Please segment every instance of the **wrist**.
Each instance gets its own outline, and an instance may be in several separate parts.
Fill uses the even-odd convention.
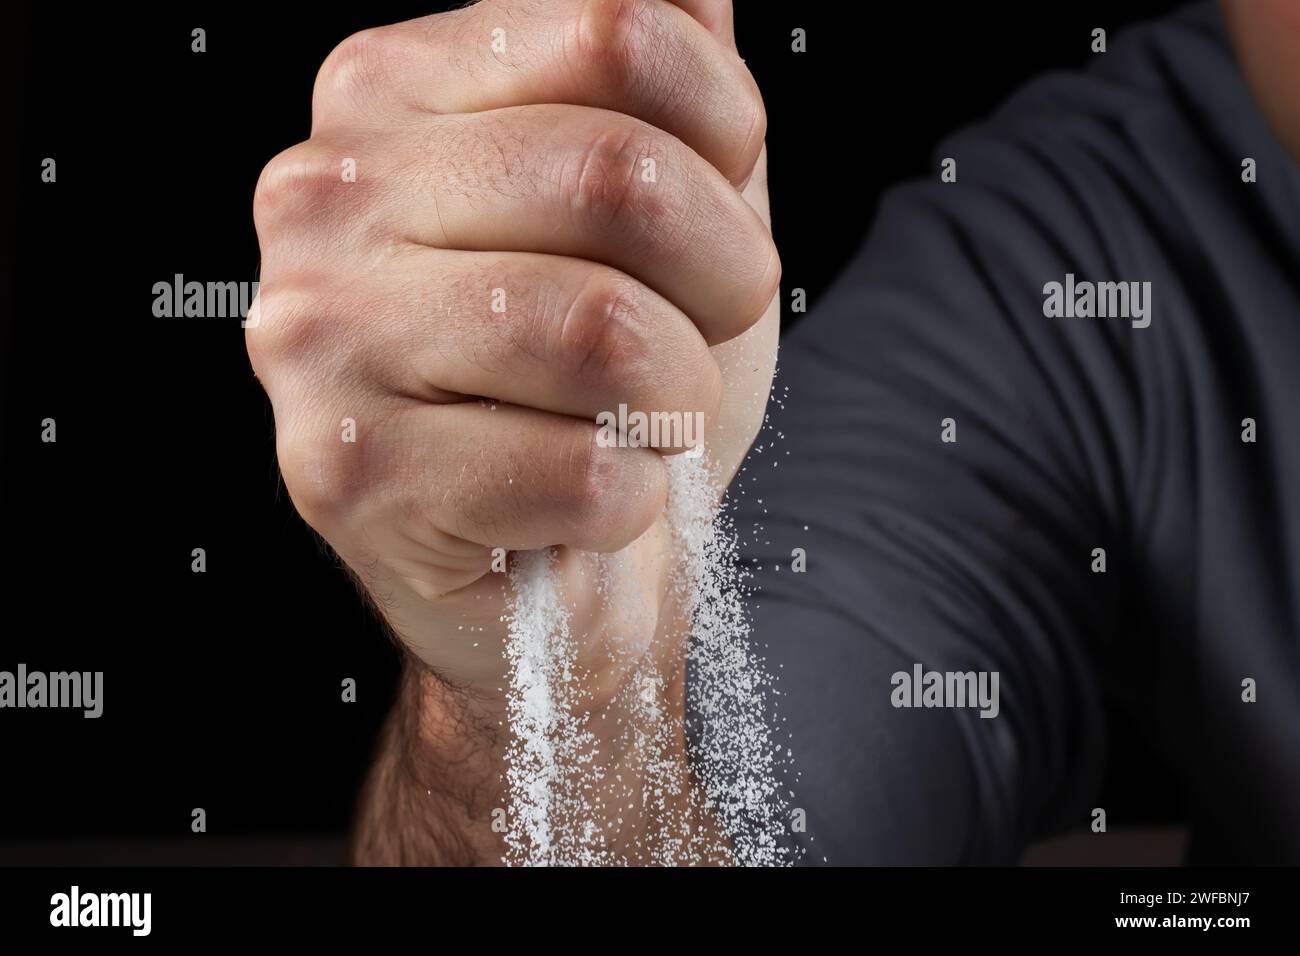
[[[520,834],[510,817],[517,812],[507,786],[511,732],[493,702],[480,701],[444,682],[413,658],[405,666],[401,689],[364,793],[354,845],[354,862],[363,865],[485,865],[542,860],[555,863],[720,863],[728,861],[728,849],[690,771],[684,729],[684,673],[679,666],[665,676],[640,682],[630,676],[605,705],[583,716],[583,750],[564,754],[560,794],[550,807],[551,852],[545,853]]]
[[[404,662],[397,699],[385,725],[376,756],[362,794],[353,842],[353,861],[359,865],[489,865],[501,862],[504,843],[492,827],[492,813],[504,800],[501,777],[502,728],[494,728],[466,695],[443,681],[418,660],[408,657]]]

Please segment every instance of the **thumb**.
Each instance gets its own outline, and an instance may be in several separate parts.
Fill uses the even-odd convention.
[[[689,14],[707,29],[724,45],[735,51],[734,18],[732,0],[669,0]]]

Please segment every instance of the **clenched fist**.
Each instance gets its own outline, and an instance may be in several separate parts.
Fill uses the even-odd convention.
[[[610,447],[596,439],[602,412],[704,414],[706,458],[720,492],[729,483],[761,424],[775,360],[779,263],[767,220],[763,103],[733,44],[730,2],[710,0],[486,0],[468,8],[357,34],[340,44],[321,67],[312,98],[312,136],[270,160],[257,186],[253,208],[263,257],[257,319],[246,332],[251,362],[274,407],[279,463],[294,505],[355,573],[397,636],[428,668],[414,683],[452,698],[486,726],[500,710],[505,577],[492,571],[494,551],[555,547],[582,661],[594,676],[593,702],[609,701],[622,676],[600,647],[617,630],[647,649],[670,612],[663,592],[672,548],[665,520],[665,457],[682,448]],[[639,589],[632,616],[598,598],[593,554],[626,550]]]

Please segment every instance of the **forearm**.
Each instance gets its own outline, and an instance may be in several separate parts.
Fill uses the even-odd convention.
[[[477,719],[465,698],[409,657],[404,663],[398,697],[387,721],[361,798],[352,849],[353,862],[360,865],[472,865],[501,856],[491,829],[491,809],[499,804],[498,736]]]
[[[415,658],[407,658],[398,695],[362,797],[353,847],[354,862],[361,865],[495,865],[519,856],[505,840],[510,816],[515,811],[506,782],[512,736],[503,701],[476,699],[444,682]],[[728,849],[691,773],[684,730],[685,690],[679,643],[654,641],[655,648],[668,647],[662,660],[647,652],[640,666],[626,668],[608,695],[592,701],[583,726],[590,739],[579,766],[562,766],[560,771],[581,784],[553,806],[552,828],[587,835],[580,844],[581,863],[614,860],[634,864],[727,862]],[[684,626],[678,615],[658,630],[671,632]]]

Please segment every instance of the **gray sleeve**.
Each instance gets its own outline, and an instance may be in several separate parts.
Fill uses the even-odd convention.
[[[987,120],[939,145],[931,179],[887,193],[864,246],[829,294],[783,343],[770,423],[732,495],[742,551],[755,573],[754,639],[780,681],[772,718],[794,755],[793,804],[806,810],[805,861],[817,863],[1014,863],[1031,839],[1090,823],[1111,751],[1120,759],[1132,744],[1177,775],[1199,844],[1223,859],[1294,857],[1295,697],[1281,693],[1243,710],[1240,678],[1294,670],[1293,512],[1281,498],[1295,459],[1287,424],[1296,405],[1296,259],[1300,174],[1259,115],[1236,66],[1215,4],[1201,3],[1117,37],[1086,71],[1037,77]],[[896,707],[894,674],[998,674],[998,716],[983,719],[975,707]],[[1145,315],[1049,315],[1046,292],[1076,282],[1138,284]],[[1244,445],[1238,433],[1245,416],[1278,424],[1266,445]],[[940,181],[940,159],[957,161],[956,182]],[[1245,180],[1243,156],[1269,175]],[[793,549],[806,550],[806,572],[793,570]],[[1132,819],[1132,807],[1115,805],[1113,824]]]
[[[871,238],[845,280],[783,347],[771,428],[784,436],[750,462],[755,481],[737,500],[737,527],[759,585],[754,612],[756,637],[780,679],[779,717],[801,776],[792,788],[808,815],[808,857],[838,863],[1011,862],[1035,832],[1066,822],[1087,823],[1080,801],[1097,781],[1102,735],[1088,640],[1109,631],[1116,607],[1109,583],[1121,570],[1092,574],[1093,548],[1115,548],[1123,441],[1107,426],[1133,418],[1121,369],[1101,329],[1081,352],[1038,312],[1043,282],[1067,271],[1052,242],[996,191],[970,181],[958,187],[913,185],[888,198]],[[894,673],[913,675],[916,664],[924,671],[997,674],[998,715],[987,719],[973,709],[894,707]],[[806,572],[792,571],[794,548],[806,551]],[[1015,170],[1022,197],[1033,179]]]
[[[799,837],[809,862],[892,864],[1013,863],[1031,838],[1069,826],[1086,826],[1103,765],[1105,730],[1096,650],[1113,638],[1122,609],[1116,584],[1126,576],[1128,502],[1145,434],[1132,354],[1144,331],[1123,320],[1049,319],[1043,314],[1044,284],[1072,273],[1096,279],[1135,280],[1149,274],[1147,224],[1110,168],[1135,156],[1115,116],[1142,110],[1151,94],[1086,74],[1048,77],[1030,87],[990,122],[952,138],[937,154],[958,159],[957,183],[934,181],[903,186],[886,197],[866,244],[824,301],[783,344],[767,443],[751,460],[734,507],[743,551],[756,573],[755,638],[780,686],[774,718],[795,754],[794,805],[807,810],[808,834]],[[999,714],[987,719],[974,708],[894,706],[892,674],[926,671],[998,675]],[[1106,549],[1107,573],[1093,573],[1094,548]],[[792,571],[794,548],[806,549],[807,571]]]

